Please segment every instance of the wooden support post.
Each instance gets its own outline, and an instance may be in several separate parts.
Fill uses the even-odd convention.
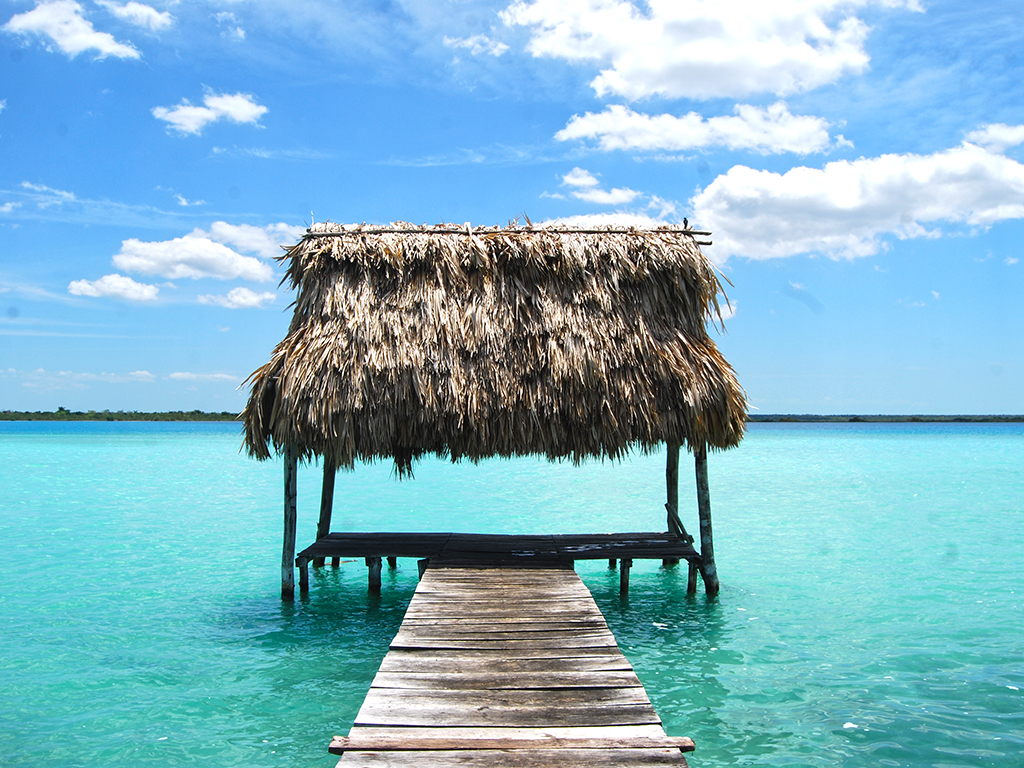
[[[388,556],[387,561],[389,569],[393,570],[397,568],[397,556]]]
[[[671,441],[666,444],[667,459],[666,464],[666,482],[667,500],[666,504],[667,514],[667,531],[679,536],[678,515],[673,513],[678,509],[678,471],[680,446],[678,442]],[[664,568],[678,564],[678,558],[665,558],[662,563]]]
[[[377,594],[381,593],[381,571],[382,561],[380,557],[367,557],[365,561],[368,568],[368,588],[370,593]]]
[[[678,473],[680,446],[679,442],[667,442],[666,480],[667,505],[671,505],[673,509],[678,510]],[[668,510],[668,532],[674,532],[674,528],[672,514],[671,510]]]
[[[418,569],[419,579],[422,579],[429,565],[429,558],[425,558],[417,560],[417,565]]]
[[[698,567],[697,563],[690,561],[688,565],[687,596],[693,596],[696,594],[698,577]]]
[[[622,558],[620,565],[620,594],[624,595],[628,594],[629,588],[629,576],[632,563],[632,558]]]
[[[695,464],[697,495],[700,529],[701,553],[701,573],[703,577],[707,596],[713,598],[718,594],[720,587],[716,569],[714,557],[711,512],[707,465],[707,451],[706,446],[702,445],[695,449]]]
[[[323,460],[323,477],[320,512],[317,530],[317,540],[325,537],[330,533],[330,529],[333,506],[333,500],[336,471],[336,466],[332,460],[325,456]],[[319,557],[313,560],[314,567],[323,567],[326,558]]]
[[[331,567],[336,568],[340,566],[340,560],[341,560],[340,556],[335,556],[331,558]]]
[[[293,445],[287,445],[284,454],[284,528],[282,558],[282,574],[281,593],[282,599],[289,600],[294,598],[295,552],[296,530],[297,478],[298,448]]]
[[[307,595],[309,591],[309,581],[308,560],[304,558],[299,558],[295,561],[299,571],[300,581],[300,595]]]
[[[608,562],[608,566],[609,570],[615,570],[617,563],[617,559],[615,558],[610,558]]]

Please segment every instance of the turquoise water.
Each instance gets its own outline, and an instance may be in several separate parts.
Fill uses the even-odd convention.
[[[657,562],[636,564],[628,602],[617,594],[617,576],[600,563],[577,564],[670,732],[697,740],[692,766],[1024,766],[1024,428],[1020,425],[756,424],[738,449],[709,458],[717,556],[724,587],[717,602],[685,599],[685,568],[664,571]],[[368,597],[361,562],[315,574],[310,599],[282,605],[279,592],[281,464],[252,462],[240,454],[237,424],[0,423],[0,763],[6,766],[333,766],[325,744],[349,727],[416,585],[415,561],[387,572],[382,597]],[[396,483],[388,465],[365,466],[338,476],[334,530],[454,530],[498,532],[656,530],[663,526],[664,456],[652,454],[618,464],[554,465],[532,460],[455,466],[430,460],[417,466],[415,481]],[[319,471],[310,466],[299,473],[299,542],[312,542],[319,499]],[[683,522],[695,530],[692,473],[682,473]]]

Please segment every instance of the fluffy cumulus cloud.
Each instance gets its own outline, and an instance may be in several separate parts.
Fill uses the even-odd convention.
[[[443,40],[445,46],[453,48],[465,49],[474,55],[488,54],[497,57],[507,52],[510,47],[506,44],[492,39],[482,34],[478,34],[465,38],[452,38],[445,36]]]
[[[121,251],[113,256],[113,264],[123,270],[149,275],[157,275],[171,279],[212,277],[222,279],[242,279],[262,282],[273,278],[272,268],[263,260],[280,254],[282,245],[294,243],[304,232],[303,228],[282,223],[272,224],[262,228],[250,225],[234,225],[219,221],[213,223],[208,231],[197,229],[182,237],[166,241],[144,242],[134,238],[123,241]]]
[[[694,111],[679,117],[667,114],[652,115],[636,112],[624,105],[611,105],[602,112],[573,116],[564,129],[555,134],[557,140],[594,140],[602,150],[677,151],[722,146],[735,150],[752,150],[764,154],[790,152],[801,154],[820,152],[830,147],[829,125],[823,118],[808,116],[794,116],[783,101],[765,108],[737,104],[734,116],[704,118]]]
[[[764,92],[784,95],[808,90],[866,70],[870,59],[863,47],[869,27],[851,13],[856,8],[872,4],[921,10],[917,0],[799,0],[792,2],[764,2],[760,0],[650,0],[642,6],[629,0],[518,0],[500,14],[506,24],[529,28],[531,36],[528,49],[534,56],[556,58],[603,67],[590,84],[600,97],[612,94],[631,99],[653,96],[694,98],[741,97]]]
[[[94,281],[84,280],[79,280],[71,282],[68,287],[69,294],[92,297],[109,297],[125,299],[133,301],[155,301],[158,297],[158,286],[137,282],[129,277],[114,273],[104,276]]]
[[[182,134],[200,134],[207,125],[224,119],[240,124],[244,123],[255,124],[269,109],[257,103],[252,95],[243,93],[227,94],[216,94],[211,91],[204,96],[203,106],[193,105],[186,99],[180,104],[172,108],[164,107],[155,107],[151,111],[155,118],[168,122],[168,126]]]
[[[209,232],[197,230],[193,233],[236,248],[244,252],[256,254],[265,258],[271,258],[281,255],[283,246],[291,246],[306,232],[304,227],[279,223],[259,227],[251,225],[232,225],[219,220],[211,225]]]
[[[47,48],[55,47],[72,58],[85,51],[94,51],[97,58],[115,57],[120,58],[139,58],[140,54],[132,45],[119,42],[108,33],[95,30],[91,22],[84,18],[82,6],[74,0],[50,0],[46,2],[39,2],[34,9],[14,16],[2,27],[5,32],[26,36],[36,36],[47,41]]]
[[[154,31],[158,31],[170,27],[174,20],[169,12],[160,12],[150,6],[136,2],[132,0],[123,5],[107,0],[96,0],[97,4],[104,8],[121,20],[136,26]]]
[[[1008,125],[999,123],[983,125],[978,129],[967,134],[965,138],[967,142],[975,144],[996,153],[1003,153],[1009,148],[1024,143],[1024,125]]]
[[[614,188],[610,190],[604,190],[600,188],[598,179],[586,170],[576,167],[563,177],[563,184],[572,188],[571,196],[584,201],[604,205],[615,205],[628,204],[638,197],[642,193],[628,188]]]
[[[225,245],[194,233],[167,241],[145,242],[133,238],[123,241],[121,251],[113,256],[114,266],[127,271],[150,275],[158,275],[170,279],[210,277],[224,279],[241,279],[257,281],[268,281],[274,276],[269,265],[255,257],[241,255]]]
[[[1001,220],[1024,218],[1024,165],[993,149],[1024,142],[1024,126],[985,126],[969,136],[980,143],[966,141],[957,147],[927,155],[897,154],[828,163],[822,168],[797,167],[783,174],[735,166],[690,200],[698,224],[715,232],[714,258],[720,261],[734,255],[763,259],[813,252],[836,258],[852,258],[877,253],[885,235],[901,238],[935,237],[941,234],[935,225],[942,222],[984,227]],[[988,147],[979,142],[988,136]]]
[[[199,303],[217,305],[231,309],[261,308],[274,301],[276,295],[271,292],[256,292],[244,287],[238,287],[231,290],[225,295],[202,295],[198,297]]]

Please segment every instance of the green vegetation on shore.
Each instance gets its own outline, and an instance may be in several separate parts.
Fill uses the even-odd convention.
[[[175,411],[157,412],[123,411],[71,411],[60,406],[55,412],[43,411],[30,412],[22,411],[0,411],[0,421],[160,421],[187,422],[210,421],[239,421],[239,414],[231,412]]]

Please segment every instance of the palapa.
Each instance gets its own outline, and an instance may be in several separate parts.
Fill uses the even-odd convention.
[[[617,458],[633,448],[648,451],[663,442],[684,444],[694,451],[735,446],[743,437],[747,402],[734,372],[707,333],[706,324],[720,319],[720,280],[689,231],[672,228],[632,229],[613,228],[420,226],[396,222],[383,229],[318,223],[280,258],[288,267],[284,280],[297,290],[294,315],[287,334],[267,362],[247,379],[252,391],[244,412],[245,448],[260,460],[290,445],[304,458],[320,455],[337,467],[352,467],[356,460],[394,459],[399,475],[408,473],[414,460],[428,453],[457,460],[541,454],[551,459]]]

